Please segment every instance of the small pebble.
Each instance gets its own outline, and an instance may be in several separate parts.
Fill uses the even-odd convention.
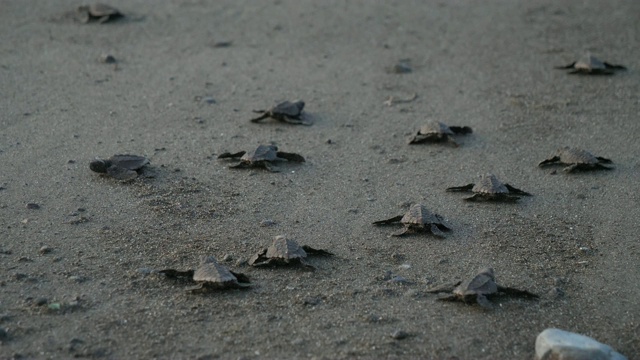
[[[46,254],[50,253],[54,250],[48,246],[44,245],[46,246],[42,246],[39,250],[39,253],[43,255]]]
[[[248,265],[247,259],[241,258],[240,258],[236,260],[235,265],[238,267],[243,267]]]
[[[225,254],[222,259],[222,261],[227,262],[232,261],[233,259],[232,255],[228,254]]]
[[[110,64],[116,63],[116,61],[117,61],[113,55],[109,54],[101,54],[99,58],[99,61],[103,63]]]
[[[27,203],[26,206],[27,209],[34,210],[40,209],[40,205],[36,203]]]
[[[44,297],[40,297],[35,300],[34,303],[37,306],[43,306],[47,304],[48,303],[48,299]]]
[[[396,331],[392,332],[390,336],[394,339],[397,340],[401,340],[407,338],[409,335],[410,334],[402,330],[394,330]]]
[[[263,227],[269,227],[273,226],[277,224],[274,220],[270,219],[265,219],[260,222],[260,226]]]

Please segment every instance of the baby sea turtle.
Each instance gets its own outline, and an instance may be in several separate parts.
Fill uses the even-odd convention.
[[[89,166],[92,171],[100,173],[104,173],[116,179],[126,181],[134,179],[138,176],[138,170],[149,163],[148,159],[144,157],[135,155],[115,155],[107,159],[96,158],[95,160],[91,161]]]
[[[531,196],[531,194],[516,188],[499,180],[492,174],[488,174],[480,177],[480,180],[475,184],[472,183],[464,186],[446,188],[446,191],[451,192],[472,192],[473,196],[464,198],[467,201],[477,201],[481,200],[492,201],[516,201],[520,199],[520,196]]]
[[[478,274],[471,279],[466,281],[447,286],[438,287],[426,291],[432,293],[450,293],[439,295],[438,300],[451,301],[458,301],[466,303],[476,303],[483,307],[488,308],[493,307],[487,298],[499,296],[505,296],[520,297],[534,299],[538,298],[538,295],[526,291],[499,285],[495,282],[495,276],[492,268],[487,267],[480,270]]]
[[[548,165],[557,163],[567,165],[569,165],[563,169],[566,172],[571,172],[575,170],[596,170],[598,169],[611,170],[611,167],[603,165],[612,163],[612,160],[605,158],[595,156],[589,152],[578,148],[562,147],[564,148],[559,148],[554,156],[539,163],[538,166],[541,167]]]
[[[333,254],[327,251],[313,248],[309,246],[299,246],[296,242],[281,235],[275,237],[273,243],[267,248],[260,251],[249,259],[248,264],[254,266],[261,266],[272,265],[276,266],[287,265],[298,265],[310,269],[316,269],[311,265],[305,262],[305,258],[310,255],[321,256],[332,256]]]
[[[254,110],[255,113],[261,113],[262,115],[250,121],[256,123],[264,119],[269,118],[292,124],[307,125],[311,125],[311,123],[303,119],[303,115],[302,112],[306,102],[299,100],[291,102],[289,101],[285,101],[274,106],[266,110]]]
[[[409,139],[408,144],[417,144],[425,142],[442,142],[446,141],[458,147],[458,145],[453,138],[454,135],[461,134],[468,134],[472,133],[472,129],[467,126],[449,126],[441,122],[434,121],[436,122],[431,122],[421,127],[415,135]]]
[[[230,166],[230,168],[242,168],[261,167],[273,172],[277,172],[280,171],[271,163],[279,161],[305,162],[305,158],[298,154],[279,151],[277,146],[273,145],[259,145],[256,149],[248,152],[242,151],[235,153],[226,152],[218,156],[219,159],[230,158],[236,158],[240,157],[240,163]]]
[[[158,272],[169,278],[185,278],[191,282],[197,282],[196,286],[188,288],[187,291],[195,291],[203,289],[217,289],[240,288],[245,288],[250,286],[248,277],[244,274],[232,272],[224,266],[219,264],[213,256],[203,257],[199,266],[195,271],[193,270],[180,271],[172,269],[166,269]]]
[[[626,67],[619,65],[615,65],[604,62],[589,54],[588,54],[579,60],[565,66],[559,66],[555,68],[560,69],[573,69],[567,73],[571,74],[603,75],[611,75],[617,70],[626,70]]]
[[[100,3],[93,3],[95,4],[79,6],[76,11],[77,12],[78,20],[83,23],[96,22],[101,24],[120,18],[124,16],[120,11],[110,6]]]
[[[399,223],[404,224],[404,229],[391,235],[396,236],[401,236],[410,233],[414,233],[427,232],[439,237],[443,237],[445,236],[444,232],[452,230],[442,223],[443,219],[440,215],[432,213],[422,204],[413,204],[410,208],[404,215],[400,215],[386,220],[377,221],[372,224],[377,225],[391,225]]]

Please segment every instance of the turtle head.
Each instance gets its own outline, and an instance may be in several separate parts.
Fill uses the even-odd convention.
[[[92,171],[100,173],[107,173],[107,169],[110,165],[110,163],[111,162],[97,158],[95,160],[91,161],[89,166]]]

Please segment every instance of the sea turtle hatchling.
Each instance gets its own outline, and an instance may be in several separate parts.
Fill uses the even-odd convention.
[[[90,162],[89,166],[91,170],[98,173],[102,173],[119,180],[126,181],[135,179],[138,175],[138,171],[145,165],[149,164],[149,160],[142,156],[124,154],[126,155],[114,155],[107,159],[103,159],[97,158]]]
[[[272,172],[276,172],[280,171],[272,163],[280,161],[301,162],[305,162],[304,157],[298,154],[279,151],[277,146],[273,145],[260,145],[255,149],[249,152],[243,151],[235,153],[226,152],[218,156],[219,159],[232,158],[236,158],[240,157],[240,163],[228,167],[231,168],[243,168],[262,167]]]
[[[100,3],[95,3],[93,4],[80,6],[76,9],[76,13],[79,21],[83,23],[96,22],[101,24],[120,18],[124,16],[120,11],[110,6]]]
[[[302,112],[306,102],[299,100],[291,102],[289,101],[285,101],[265,110],[253,110],[253,112],[262,114],[260,116],[251,120],[251,122],[257,123],[266,118],[270,118],[287,123],[301,125],[311,125],[311,122],[306,121],[303,116]]]
[[[541,167],[552,164],[560,164],[569,165],[562,169],[566,172],[572,172],[576,170],[595,170],[600,169],[607,170],[611,170],[611,167],[603,165],[612,163],[612,160],[602,157],[596,156],[587,151],[578,148],[562,147],[564,148],[559,148],[554,156],[539,163],[538,166]]]
[[[458,143],[454,140],[453,136],[458,134],[463,135],[472,133],[472,129],[467,126],[449,126],[441,122],[435,121],[422,126],[415,135],[410,138],[408,142],[410,144],[417,144],[427,142],[433,143],[436,142],[448,142],[458,147]]]
[[[463,282],[459,282],[452,285],[441,286],[426,290],[430,293],[449,293],[439,295],[437,300],[452,301],[460,301],[468,304],[472,303],[476,303],[485,308],[491,308],[492,304],[488,301],[490,297],[504,296],[519,297],[533,299],[537,299],[538,295],[526,291],[499,285],[495,282],[494,270],[488,267],[482,269],[472,278]]]
[[[473,192],[472,196],[463,199],[467,201],[478,201],[482,200],[489,201],[497,201],[514,202],[520,199],[520,196],[531,196],[531,194],[516,188],[499,180],[492,174],[487,174],[480,177],[479,181],[475,184],[473,183],[463,186],[446,188],[446,191],[451,192]]]
[[[572,74],[601,75],[612,75],[615,71],[620,70],[626,70],[626,67],[619,65],[615,65],[602,61],[591,55],[587,53],[587,55],[578,60],[570,64],[563,66],[559,66],[555,69],[572,69],[567,73]]]
[[[249,259],[248,264],[252,266],[266,266],[271,265],[275,266],[290,265],[298,265],[312,270],[316,268],[309,264],[304,260],[309,256],[332,256],[333,254],[325,250],[317,249],[305,245],[301,246],[296,242],[281,235],[275,237],[273,243],[267,248],[260,251]]]
[[[413,204],[410,208],[404,215],[399,215],[389,219],[374,222],[373,225],[393,225],[399,223],[404,225],[404,228],[398,232],[391,234],[394,236],[401,236],[410,233],[418,233],[423,232],[430,233],[438,237],[443,237],[445,236],[444,232],[452,230],[444,224],[441,216],[430,212],[423,204]]]
[[[187,291],[192,292],[204,289],[214,289],[245,288],[250,286],[248,277],[244,274],[232,272],[224,266],[218,263],[214,257],[213,256],[203,257],[200,264],[196,270],[191,270],[181,271],[170,269],[160,270],[159,273],[164,275],[168,278],[176,279],[177,278],[186,278],[188,281],[197,283],[198,284],[187,289]]]

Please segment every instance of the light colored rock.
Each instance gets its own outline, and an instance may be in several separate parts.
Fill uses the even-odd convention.
[[[601,343],[592,338],[582,335],[554,328],[549,328],[540,333],[537,338],[535,344],[536,358],[540,360],[627,360],[627,358],[609,346]]]

